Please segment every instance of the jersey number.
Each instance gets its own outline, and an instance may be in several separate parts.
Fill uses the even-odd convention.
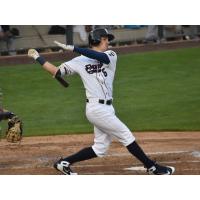
[[[102,71],[105,77],[107,77],[107,71],[106,73],[105,68],[103,68]]]

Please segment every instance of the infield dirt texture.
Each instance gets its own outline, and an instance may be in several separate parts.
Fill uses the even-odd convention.
[[[4,139],[0,144],[0,174],[59,174],[52,166],[55,161],[61,156],[66,156],[75,152],[84,147],[91,145],[93,142],[93,134],[85,134],[83,135],[71,135],[55,136],[33,137],[24,138],[20,145],[16,144],[10,145]],[[162,164],[175,166],[176,170],[175,174],[195,175],[200,173],[200,132],[141,132],[139,133],[134,133],[139,143],[150,157]],[[88,174],[96,175],[100,174],[115,175],[113,174],[123,175],[127,174],[134,175],[141,175],[146,174],[146,171],[142,165],[120,144],[114,141],[112,144],[107,156],[103,158],[98,158],[74,164],[72,168],[78,173],[83,175]]]
[[[114,102],[117,114],[122,121],[126,123],[131,130],[137,130],[134,133],[138,141],[150,157],[157,160],[161,164],[171,165],[176,167],[176,174],[200,174],[200,70],[200,64],[198,42],[195,48],[183,49],[168,51],[145,53],[141,52],[141,49],[145,52],[145,47],[140,48],[140,54],[128,54],[119,57],[119,67],[116,74],[116,81],[114,87]],[[24,123],[25,136],[35,136],[33,137],[24,137],[21,144],[9,144],[2,138],[0,144],[0,174],[60,174],[52,168],[53,163],[61,156],[66,156],[77,151],[82,148],[93,144],[93,134],[83,134],[92,132],[92,127],[87,121],[84,116],[84,109],[85,101],[83,88],[78,77],[72,78],[70,81],[72,85],[68,90],[64,89],[36,65],[17,65],[19,66],[0,67],[0,86],[3,90],[4,96],[4,106],[18,114],[22,119]],[[122,145],[115,141],[112,144],[107,156],[104,158],[96,158],[92,160],[81,162],[74,165],[73,169],[80,174],[146,174],[144,168],[136,159],[132,157]],[[173,49],[177,46],[173,44],[167,44],[166,49]],[[152,48],[159,49],[159,45],[155,46],[147,46],[148,50]],[[3,121],[3,132],[6,128],[6,123]],[[131,58],[134,65],[130,65]],[[76,132],[83,133],[76,136]]]

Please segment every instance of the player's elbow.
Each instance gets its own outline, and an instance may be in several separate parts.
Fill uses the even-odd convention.
[[[54,77],[54,78],[58,78],[62,76],[61,73],[60,69],[59,69],[55,72]]]

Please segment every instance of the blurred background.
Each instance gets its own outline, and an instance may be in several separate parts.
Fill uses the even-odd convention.
[[[55,40],[65,43],[72,44],[80,46],[87,46],[87,41],[88,33],[95,28],[106,28],[116,36],[115,40],[110,44],[113,46],[136,45],[154,43],[158,44],[163,43],[174,41],[178,41],[193,40],[199,41],[200,30],[200,26],[196,25],[129,25],[65,25],[10,25],[0,25],[0,55],[2,56],[23,54],[27,53],[27,49],[31,48],[35,48],[41,52],[48,52],[57,51],[58,49],[53,42]]]

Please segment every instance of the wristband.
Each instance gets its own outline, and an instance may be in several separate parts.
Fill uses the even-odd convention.
[[[39,64],[44,65],[44,64],[46,61],[43,57],[39,56],[36,60]]]

